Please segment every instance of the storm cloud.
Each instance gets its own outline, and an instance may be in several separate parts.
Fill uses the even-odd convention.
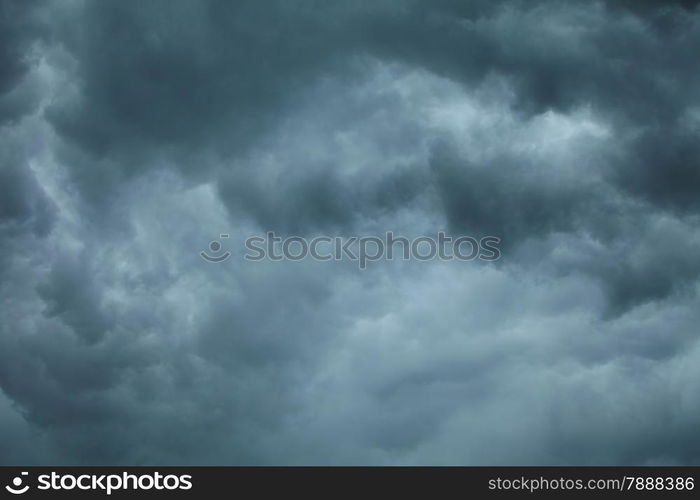
[[[13,464],[697,464],[700,403],[700,72],[700,9],[697,1],[358,1],[120,1],[0,2],[0,463]],[[376,261],[363,271],[347,261],[251,262],[243,259],[245,237],[271,231],[284,236],[420,235],[497,236],[503,253],[499,261]],[[225,232],[231,258],[217,265],[204,261],[198,253]]]

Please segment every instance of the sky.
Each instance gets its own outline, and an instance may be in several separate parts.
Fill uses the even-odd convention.
[[[73,1],[0,1],[0,463],[72,465],[441,465],[687,465],[700,463],[700,49],[699,1],[457,0]],[[436,234],[499,237],[501,256],[497,261],[378,260],[363,270],[350,261],[247,261],[244,239],[269,232],[285,237],[380,235],[389,231],[408,237]],[[222,234],[231,258],[215,265],[199,253]]]

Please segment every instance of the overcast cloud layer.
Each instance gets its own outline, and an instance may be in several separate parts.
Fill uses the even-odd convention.
[[[700,464],[700,9],[697,1],[264,1],[0,1],[0,464]],[[399,233],[409,237],[438,233],[501,237],[502,258],[496,262],[373,262],[362,272],[354,262],[247,262],[242,258],[244,237],[268,231],[301,236]],[[233,257],[222,264],[206,263],[198,254],[222,232]]]

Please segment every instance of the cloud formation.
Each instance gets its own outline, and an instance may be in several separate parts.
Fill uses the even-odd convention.
[[[2,1],[0,29],[0,439],[8,445],[0,460],[8,464],[696,464],[700,379],[698,287],[700,283],[700,90],[700,12],[697,1],[485,1],[297,2],[75,1],[58,3]],[[373,262],[365,272],[350,262],[247,262],[242,258],[244,237],[269,231],[285,235],[427,234],[492,235],[502,238],[502,258],[496,262]],[[199,259],[199,251],[223,232],[233,258],[216,266]]]

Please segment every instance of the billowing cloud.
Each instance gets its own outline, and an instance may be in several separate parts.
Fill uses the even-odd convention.
[[[4,463],[119,464],[695,464],[698,404],[700,244],[698,225],[700,100],[698,75],[700,28],[698,2],[411,1],[387,2],[76,2],[2,2],[0,98],[0,433]],[[245,237],[267,232],[304,236],[403,235],[498,236],[503,254],[499,261],[376,261],[363,271],[349,261],[249,262],[243,258]],[[198,253],[222,233],[231,258],[220,264],[205,263]]]

